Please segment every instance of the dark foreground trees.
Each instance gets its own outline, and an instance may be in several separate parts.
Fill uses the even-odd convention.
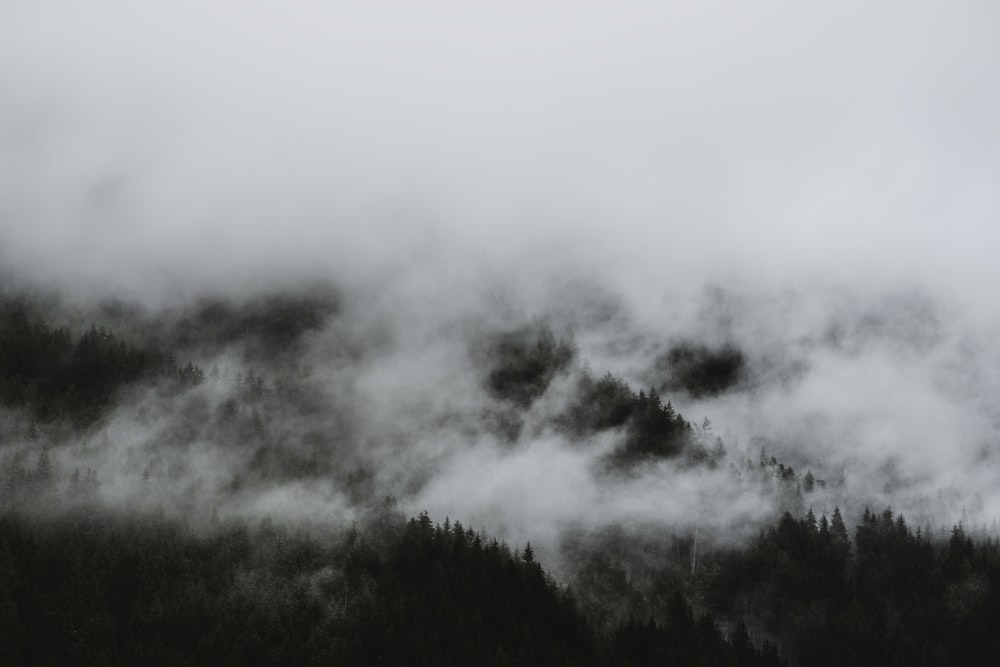
[[[388,503],[375,509],[353,529],[315,536],[275,526],[271,521],[215,524],[196,530],[161,517],[113,515],[84,505],[77,511],[44,518],[11,513],[0,516],[0,664],[139,664],[590,665],[832,665],[1000,665],[1000,545],[990,539],[974,539],[959,525],[943,540],[932,540],[889,511],[865,514],[851,537],[840,518],[785,515],[745,548],[705,556],[705,562],[698,607],[713,613],[696,614],[679,584],[645,615],[602,624],[577,602],[573,592],[551,581],[528,546],[521,552],[450,521],[435,525],[425,513],[406,522]]]
[[[763,656],[741,637],[727,644],[710,616],[696,619],[684,597],[676,595],[668,618],[633,620],[607,634],[598,633],[578,610],[571,595],[551,581],[535,560],[454,522],[435,526],[425,514],[406,522],[386,506],[357,530],[321,539],[280,529],[265,521],[252,528],[238,522],[199,534],[163,518],[96,515],[86,511],[43,520],[11,515],[0,516],[0,664],[287,665],[631,665],[686,664],[725,665],[778,664],[776,656]]]
[[[866,510],[850,541],[838,510],[831,522],[824,517],[816,520],[811,511],[799,520],[786,513],[775,526],[763,531],[753,545],[726,555],[714,589],[716,607],[729,607],[731,615],[751,619],[760,630],[781,643],[784,653],[797,665],[1000,665],[1000,544],[993,538],[972,539],[959,524],[953,528],[947,540],[933,539],[921,529],[912,530],[904,518],[887,509],[879,515]]]

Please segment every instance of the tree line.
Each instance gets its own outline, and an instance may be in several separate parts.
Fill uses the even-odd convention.
[[[348,531],[322,537],[281,527],[266,519],[253,524],[230,520],[200,533],[161,516],[75,511],[42,521],[13,513],[0,514],[0,664],[289,665],[326,664],[403,665],[782,665],[773,644],[757,650],[743,631],[726,641],[711,615],[696,616],[684,595],[676,594],[664,619],[631,619],[608,632],[599,631],[579,609],[571,591],[555,583],[536,560],[530,543],[517,550],[455,522],[433,523],[425,513],[406,521],[387,501]]]

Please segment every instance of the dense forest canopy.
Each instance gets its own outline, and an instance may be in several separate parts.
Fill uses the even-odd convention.
[[[852,505],[846,472],[765,438],[728,442],[707,417],[691,421],[655,386],[635,387],[615,372],[593,370],[570,331],[559,334],[543,319],[514,324],[480,320],[441,348],[468,370],[459,404],[415,402],[432,413],[417,418],[404,399],[396,418],[434,435],[458,435],[458,450],[425,451],[421,433],[373,430],[358,402],[368,377],[358,372],[393,347],[392,335],[371,347],[329,290],[312,289],[234,302],[215,297],[154,312],[120,303],[70,311],[26,291],[6,293],[0,306],[0,371],[4,420],[0,459],[0,626],[6,663],[215,664],[340,662],[374,664],[753,664],[991,664],[1000,654],[991,630],[1000,613],[1000,545],[995,524],[986,523],[982,498],[938,494],[943,506],[961,505],[961,522],[946,523],[944,506],[911,522],[890,509]],[[530,519],[512,529],[496,519],[515,498],[459,499],[452,517],[431,518],[419,503],[436,500],[456,464],[486,444],[497,450],[496,469],[557,454],[566,474],[629,502],[592,513],[553,514],[542,488],[525,493]],[[719,348],[665,342],[663,355],[649,359],[650,374],[668,369],[679,401],[754,390],[754,359],[731,345]],[[421,466],[406,471],[383,459],[390,450],[406,458],[406,447],[420,448]],[[466,528],[464,521],[486,521],[489,530]],[[537,449],[554,437],[557,449]]]

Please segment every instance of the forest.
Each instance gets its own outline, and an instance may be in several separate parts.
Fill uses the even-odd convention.
[[[1000,546],[994,525],[915,523],[889,506],[867,506],[853,514],[829,505],[839,483],[817,460],[798,470],[764,448],[756,453],[726,443],[707,417],[699,424],[682,416],[672,401],[736,391],[748,381],[748,358],[730,343],[715,348],[681,339],[649,363],[661,380],[637,389],[618,375],[591,371],[574,339],[545,320],[471,327],[456,352],[471,369],[475,421],[448,406],[433,415],[435,437],[451,432],[471,441],[484,437],[510,457],[540,438],[557,437],[572,455],[586,455],[588,480],[623,493],[657,475],[732,490],[721,499],[766,498],[766,513],[721,523],[691,515],[658,522],[646,518],[578,519],[545,534],[545,546],[513,534],[505,538],[475,524],[485,516],[434,516],[415,504],[447,459],[432,461],[402,481],[385,476],[382,446],[336,393],[352,382],[348,372],[373,352],[350,334],[336,291],[312,289],[233,302],[208,298],[175,310],[147,312],[114,302],[82,312],[34,294],[7,292],[0,304],[0,664],[650,665],[988,665],[1000,663]],[[332,392],[324,393],[306,371],[323,332],[331,332],[336,360]],[[286,487],[300,490],[289,510],[243,508]],[[306,512],[311,493],[324,496],[330,511]],[[430,428],[400,408],[393,418]],[[374,452],[356,447],[367,436]]]
[[[960,667],[1000,666],[1000,309],[993,285],[1000,284],[1000,1],[931,2],[488,2],[3,0],[0,4],[0,666],[157,665]]]

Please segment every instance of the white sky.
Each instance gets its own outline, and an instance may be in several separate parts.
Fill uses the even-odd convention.
[[[879,277],[942,281],[966,291],[994,280],[1000,199],[1000,4],[985,2],[557,2],[287,2],[54,2],[5,0],[0,9],[0,260],[42,273],[156,283],[162,273],[207,279],[333,266],[348,272],[422,255],[487,259],[508,270],[520,262],[575,258],[614,272],[668,281],[694,275],[696,282],[723,271],[783,280],[807,274],[834,281]]]

